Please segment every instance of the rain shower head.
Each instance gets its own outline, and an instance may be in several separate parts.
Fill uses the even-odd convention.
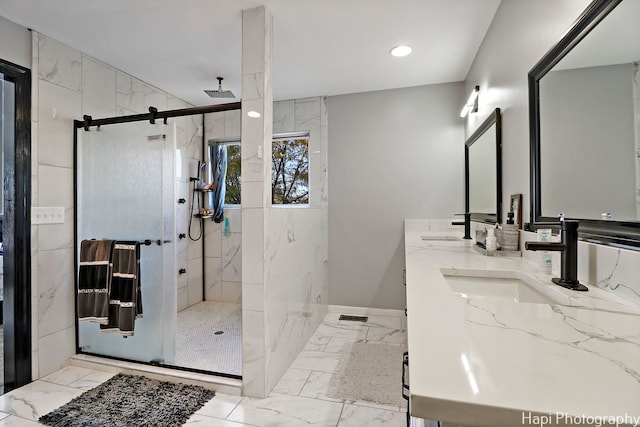
[[[217,79],[219,83],[219,88],[216,90],[205,90],[206,94],[213,98],[235,98],[235,95],[229,90],[223,90],[222,87],[222,83],[223,77],[217,77]]]

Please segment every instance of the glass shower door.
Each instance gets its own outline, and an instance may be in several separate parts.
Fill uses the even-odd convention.
[[[92,127],[89,132],[77,128],[77,246],[83,239],[106,239],[132,241],[150,241],[150,245],[140,245],[140,276],[143,316],[135,321],[134,335],[124,338],[120,333],[103,333],[97,323],[79,322],[78,341],[81,352],[145,362],[171,363],[174,359],[176,312],[175,223],[174,157],[175,153],[175,124],[151,124],[147,121]]]

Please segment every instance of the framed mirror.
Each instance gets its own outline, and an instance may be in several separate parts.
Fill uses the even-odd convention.
[[[471,215],[471,220],[474,221],[494,224],[501,221],[502,190],[501,179],[501,126],[500,109],[496,108],[469,138],[465,141],[465,208]]]
[[[640,30],[636,20],[640,13],[640,2],[629,0],[594,0],[566,34],[538,63],[529,73],[530,138],[531,144],[531,221],[535,229],[536,223],[554,221],[561,212],[566,218],[580,220],[579,233],[581,239],[599,243],[628,246],[640,251],[640,160],[637,155],[640,149]]]

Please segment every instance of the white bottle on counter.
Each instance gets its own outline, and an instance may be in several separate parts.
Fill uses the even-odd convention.
[[[490,256],[494,256],[496,252],[497,248],[497,239],[495,233],[495,229],[490,227],[487,231],[486,244],[486,255]]]
[[[552,274],[552,257],[550,251],[541,251],[539,255],[539,272],[545,274]],[[552,229],[538,229],[537,231],[538,241],[544,242],[548,242],[552,241]]]

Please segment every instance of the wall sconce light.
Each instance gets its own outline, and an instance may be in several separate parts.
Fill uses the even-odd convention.
[[[479,86],[475,86],[466,103],[462,110],[461,109],[460,117],[464,118],[468,113],[474,113],[478,111],[478,104]]]

